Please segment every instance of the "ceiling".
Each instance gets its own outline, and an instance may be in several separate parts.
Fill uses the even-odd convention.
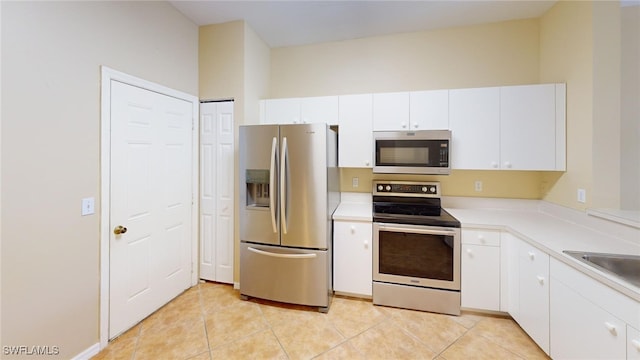
[[[238,20],[243,20],[272,48],[351,39],[390,34],[478,24],[518,19],[533,18],[539,17],[555,4],[557,0],[509,0],[486,1],[480,0],[465,1],[461,0],[379,1],[296,0],[282,1],[201,1],[169,1],[173,6],[198,25],[215,24]]]

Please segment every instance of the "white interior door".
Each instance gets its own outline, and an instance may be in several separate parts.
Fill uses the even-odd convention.
[[[200,278],[225,283],[233,283],[234,237],[233,215],[234,211],[234,140],[233,101],[202,103],[200,109],[201,118],[200,135],[201,148],[200,211],[200,239],[201,243]]]
[[[193,103],[116,81],[111,81],[111,102],[110,225],[111,229],[109,249],[110,261],[109,338],[113,338],[140,321],[189,287],[191,283],[192,195],[192,135]],[[115,234],[117,227],[122,227],[119,234]]]

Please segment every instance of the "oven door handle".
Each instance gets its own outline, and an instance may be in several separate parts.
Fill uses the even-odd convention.
[[[452,236],[456,234],[455,230],[435,229],[424,229],[404,227],[393,226],[385,225],[380,225],[377,227],[381,230],[396,232],[403,232],[423,234],[447,235]]]

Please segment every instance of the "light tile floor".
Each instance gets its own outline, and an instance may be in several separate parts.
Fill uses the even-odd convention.
[[[464,312],[460,317],[372,305],[371,301],[335,296],[327,314],[320,313],[314,308],[277,303],[255,299],[247,301],[240,300],[238,291],[227,285],[207,282],[191,288],[112,342],[92,359],[185,359],[202,360],[225,359],[433,359],[444,360],[469,359],[549,359],[512,319]]]

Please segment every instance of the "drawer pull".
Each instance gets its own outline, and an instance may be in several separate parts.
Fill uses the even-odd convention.
[[[605,322],[605,326],[612,335],[617,336],[617,333],[616,326],[608,322]]]
[[[528,253],[530,260],[533,260],[531,261],[535,260],[535,253],[533,252],[528,252]]]
[[[354,234],[355,232],[355,226],[352,225],[350,228],[351,233]]]
[[[537,279],[540,285],[544,285],[545,278],[541,276],[537,276]]]
[[[640,340],[635,340],[635,339],[631,341],[631,342],[638,352],[640,352]]]
[[[368,248],[369,244],[368,240],[364,240],[363,243],[365,248]]]

